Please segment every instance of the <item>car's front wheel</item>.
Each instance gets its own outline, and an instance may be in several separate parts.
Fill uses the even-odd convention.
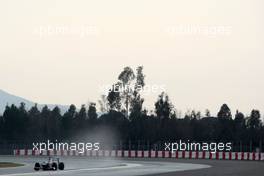
[[[35,171],[39,171],[40,169],[40,164],[39,163],[35,163],[34,169]]]
[[[57,163],[52,163],[52,166],[53,170],[57,170]]]

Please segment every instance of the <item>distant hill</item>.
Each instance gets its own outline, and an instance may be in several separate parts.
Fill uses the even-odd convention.
[[[14,105],[19,106],[21,102],[24,102],[26,104],[26,108],[28,109],[35,105],[35,103],[36,103],[38,104],[38,107],[40,111],[45,105],[46,104],[39,104],[37,102],[34,102],[31,101],[24,98],[22,98],[18,96],[13,95],[4,91],[0,89],[0,114],[4,114],[2,113],[4,112],[6,105],[16,104]],[[61,109],[61,113],[65,113],[69,107],[68,105],[61,105],[51,104],[47,104],[47,106],[51,109],[52,109],[56,106],[57,106]]]

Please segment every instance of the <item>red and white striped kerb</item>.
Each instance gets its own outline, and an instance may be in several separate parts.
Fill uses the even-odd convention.
[[[58,151],[54,150],[44,151],[41,154],[38,150],[22,149],[16,149],[18,150],[14,150],[14,155],[17,156],[76,156],[99,157],[115,157],[138,158],[164,158],[187,159],[204,159],[227,160],[264,160],[264,153],[246,152],[218,152],[214,153],[208,152],[202,151],[204,152],[194,151],[178,151],[174,152],[166,151],[149,151],[119,150],[111,150],[85,151],[84,153],[80,153],[77,151],[68,151],[64,150]]]

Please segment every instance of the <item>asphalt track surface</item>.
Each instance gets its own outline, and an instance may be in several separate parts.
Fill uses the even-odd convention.
[[[65,171],[34,171],[33,168],[35,162],[41,162],[46,161],[47,157],[26,157],[0,156],[0,162],[12,162],[23,163],[26,165],[21,167],[0,169],[0,176],[47,176],[58,175],[93,176],[137,176],[141,175],[162,176],[212,176],[264,176],[264,162],[256,161],[234,161],[212,160],[204,160],[160,159],[150,159],[146,158],[138,159],[124,159],[120,158],[112,159],[104,159],[81,157],[65,157],[60,159],[65,163]]]

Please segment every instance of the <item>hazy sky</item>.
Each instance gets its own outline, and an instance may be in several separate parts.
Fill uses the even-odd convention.
[[[0,0],[0,88],[13,94],[41,103],[80,104],[98,100],[100,96],[99,86],[116,82],[118,75],[124,66],[130,66],[134,68],[139,65],[143,65],[146,76],[146,83],[150,85],[165,85],[172,102],[176,108],[184,111],[194,108],[203,112],[207,107],[215,114],[223,103],[227,103],[233,111],[238,109],[248,114],[252,108],[260,109],[264,113],[264,27],[263,12],[264,2],[260,0],[187,0],[182,1],[170,0],[98,0],[94,1],[80,0],[41,0]],[[149,109],[153,108],[153,103],[158,97],[154,93],[146,97],[145,104]]]

